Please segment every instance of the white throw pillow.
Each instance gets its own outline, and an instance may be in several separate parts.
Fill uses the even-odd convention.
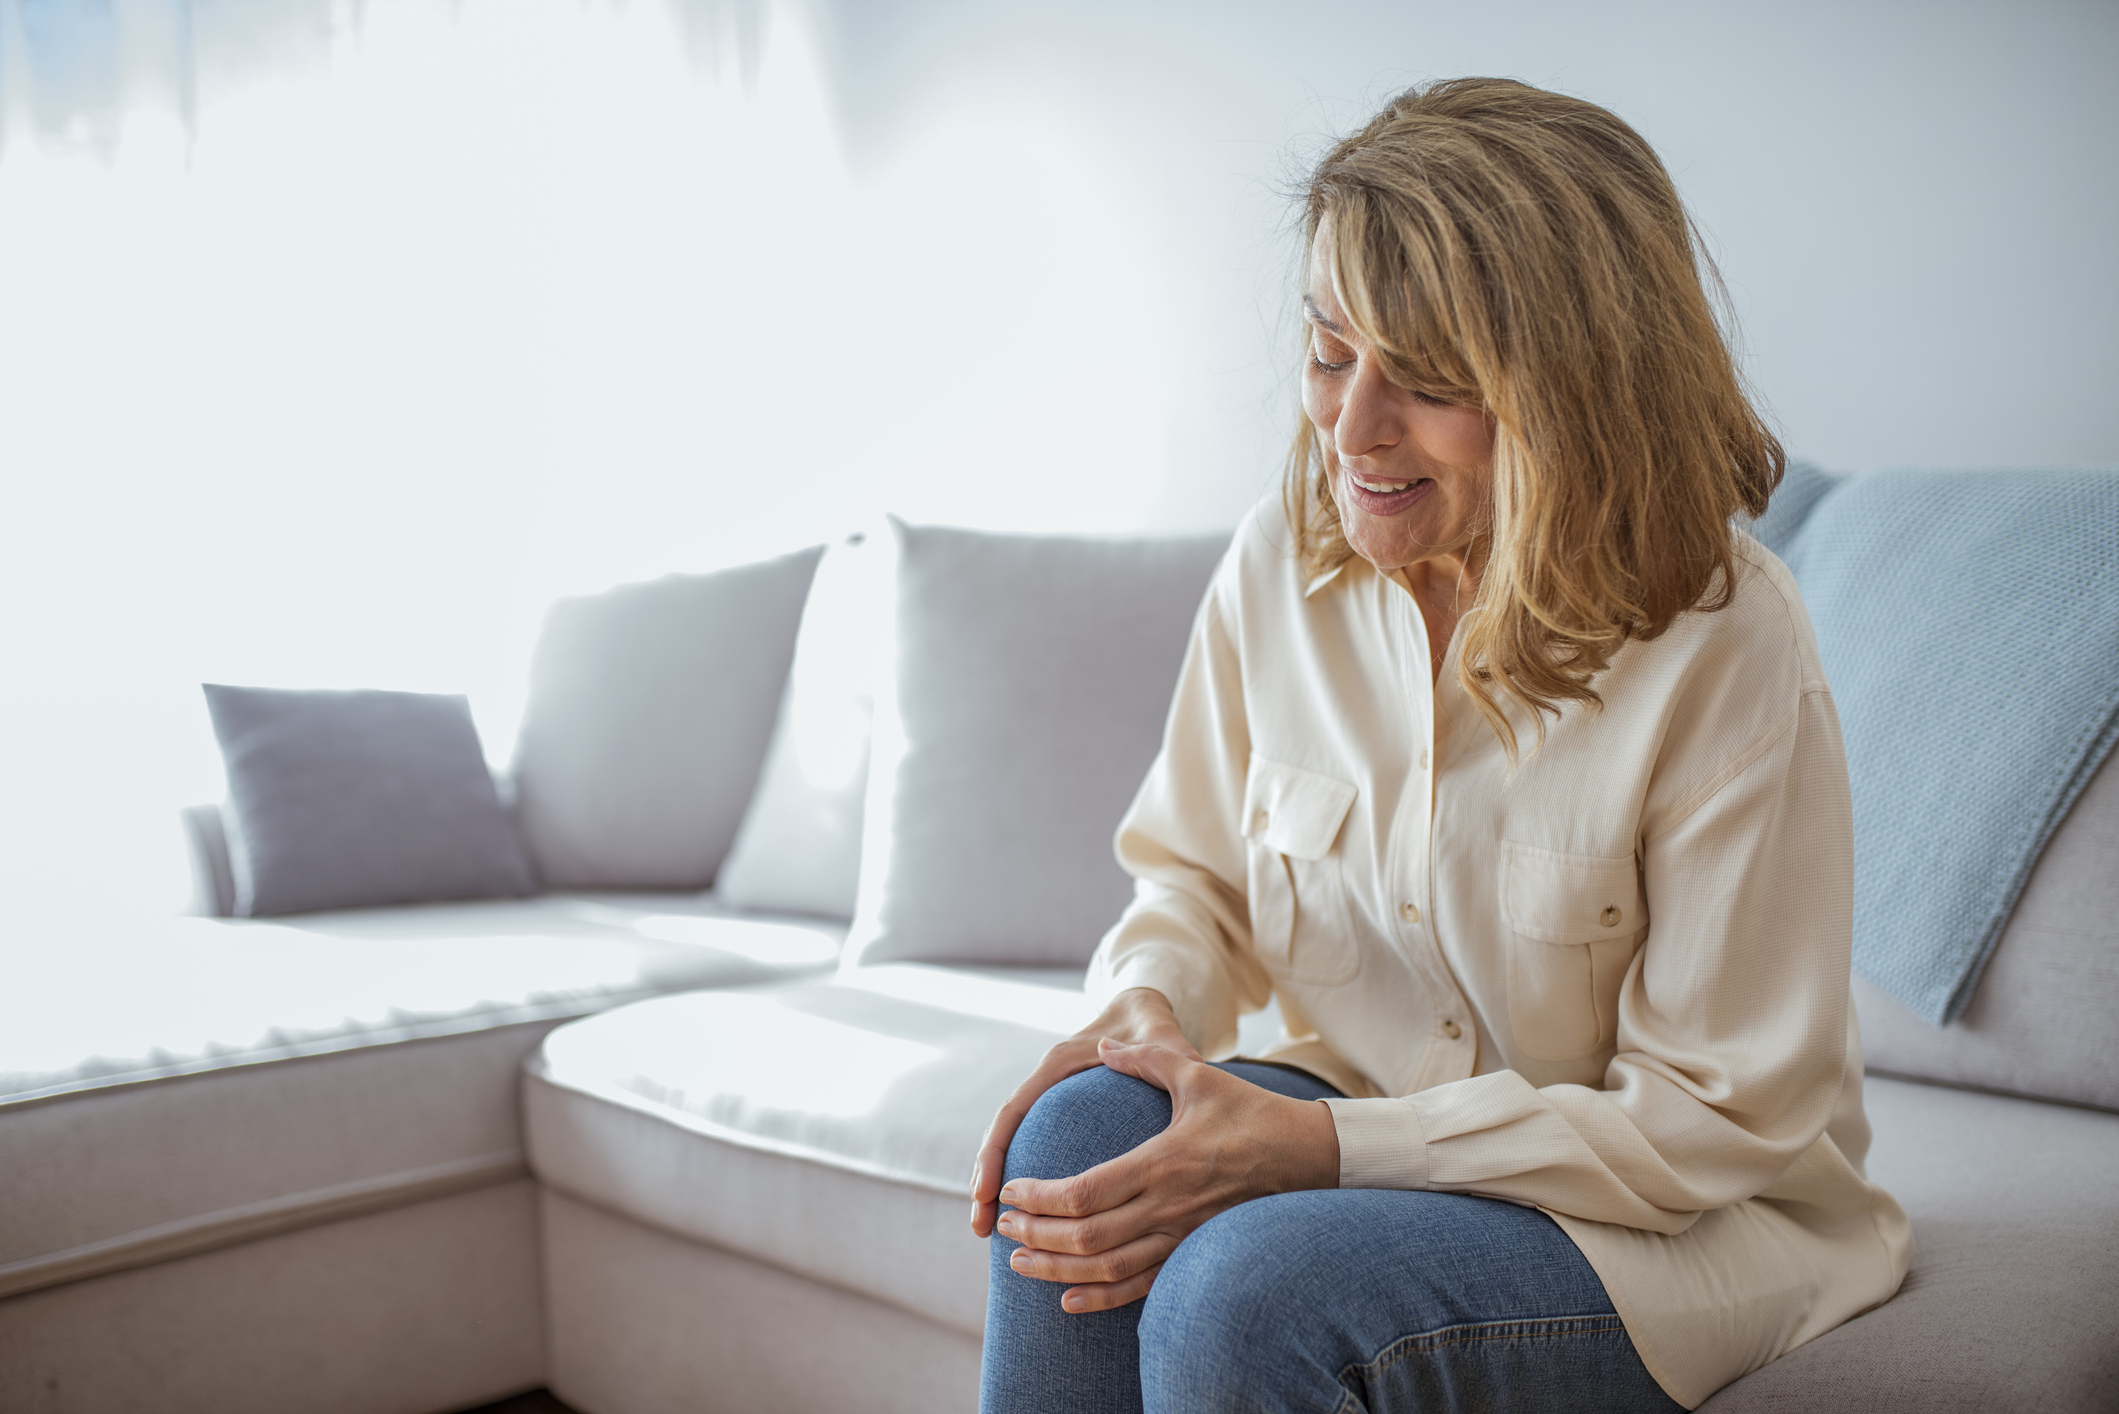
[[[757,790],[716,883],[722,901],[739,908],[850,919],[856,906],[874,694],[885,674],[890,636],[891,546],[886,538],[861,535],[825,553],[805,610],[787,690]]]
[[[532,682],[513,767],[521,832],[546,888],[704,889],[712,882],[750,802],[785,687],[800,619],[822,546],[708,575],[674,576],[557,603],[550,612],[533,661]]]
[[[1114,831],[1159,748],[1172,692],[1200,600],[1230,539],[1227,533],[1170,537],[1046,537],[898,525],[896,685],[878,701],[859,907],[844,962],[922,961],[1081,966],[1132,896],[1131,882],[1114,860]]]

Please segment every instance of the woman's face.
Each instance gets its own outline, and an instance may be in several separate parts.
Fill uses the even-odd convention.
[[[1391,383],[1372,357],[1369,342],[1351,327],[1334,286],[1321,232],[1312,254],[1304,304],[1310,332],[1310,351],[1303,378],[1303,408],[1322,439],[1332,488],[1347,542],[1354,552],[1387,574],[1428,559],[1462,559],[1487,520],[1492,478],[1493,427],[1481,409],[1449,404]]]

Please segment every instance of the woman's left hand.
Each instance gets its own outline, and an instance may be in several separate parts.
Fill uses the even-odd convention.
[[[1168,1091],[1174,1111],[1168,1128],[1134,1150],[1068,1179],[1011,1179],[1002,1191],[998,1232],[1024,1245],[1011,1256],[1018,1274],[1071,1285],[1061,1303],[1071,1313],[1120,1307],[1147,1294],[1163,1262],[1192,1231],[1231,1206],[1272,1193],[1338,1186],[1339,1154],[1331,1111],[1323,1103],[1283,1097],[1207,1064],[1157,1045],[1124,1045],[1107,1040],[1098,1047],[1102,1064]]]

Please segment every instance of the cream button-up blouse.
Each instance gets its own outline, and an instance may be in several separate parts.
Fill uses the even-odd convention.
[[[1303,582],[1276,499],[1246,518],[1202,605],[1172,706],[1165,742],[1117,836],[1137,897],[1100,946],[1089,975],[1092,994],[1149,986],[1168,997],[1187,1036],[1210,1056],[1233,1049],[1237,1017],[1277,996],[1288,1036],[1266,1054],[1332,1080],[1342,1186],[1464,1191],[1537,1206],[1552,1216],[1592,1262],[1652,1375],[1688,1409],[1730,1381],[1893,1295],[1911,1261],[1911,1230],[1898,1204],[1866,1180],[1861,1058],[1849,993],[1852,845],[1847,776],[1836,717],[1803,603],[1785,567],[1741,535],[1737,594],[1723,611],[1685,613],[1657,640],[1628,643],[1595,681],[1602,711],[1569,705],[1536,748],[1529,718],[1513,716],[1524,757],[1512,775],[1500,743],[1456,681],[1456,647],[1434,684],[1423,618],[1406,587],[1357,560],[1317,582]]]

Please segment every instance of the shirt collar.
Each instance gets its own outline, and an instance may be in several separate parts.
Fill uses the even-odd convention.
[[[1336,580],[1351,561],[1350,559],[1311,579],[1304,585],[1303,594],[1306,599],[1311,597],[1321,589]]]

